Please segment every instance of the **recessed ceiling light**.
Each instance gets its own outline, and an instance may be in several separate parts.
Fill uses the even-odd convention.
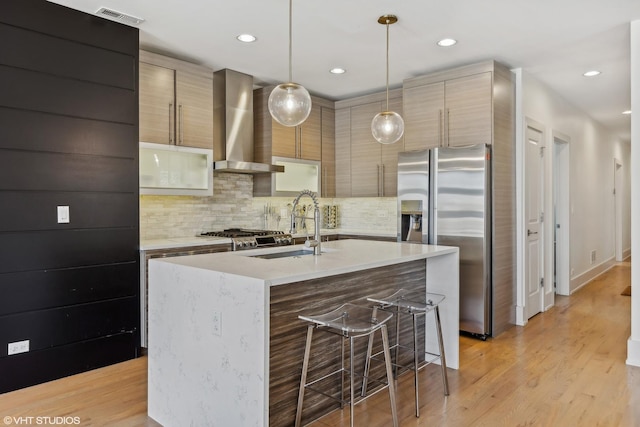
[[[337,68],[332,68],[330,71],[330,73],[335,74],[342,74],[346,73],[346,70],[344,68],[336,67]]]
[[[238,40],[242,42],[249,43],[256,41],[256,37],[250,34],[241,34],[236,37],[237,39]]]
[[[596,70],[590,70],[592,71],[588,71],[583,74],[586,77],[593,77],[598,75],[602,73],[601,72]]]
[[[623,111],[622,114],[627,115],[631,115],[632,111],[630,110],[625,110],[627,111]]]
[[[450,38],[446,38],[442,39],[437,42],[438,46],[445,47],[449,47],[455,45],[457,42],[457,40]]]

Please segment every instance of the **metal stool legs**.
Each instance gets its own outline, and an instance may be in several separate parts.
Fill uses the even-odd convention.
[[[449,396],[449,389],[446,364],[446,360],[440,319],[439,306],[436,306],[434,310],[436,326],[440,356],[444,394],[445,396]]]
[[[391,407],[393,427],[398,427],[398,420],[396,406],[396,398],[387,328],[385,324],[381,324],[378,328],[381,332],[383,344],[383,352],[385,356],[385,361],[386,375]],[[300,427],[301,421],[305,390],[309,384],[307,378],[313,331],[318,325],[309,324],[307,330],[307,334],[300,386],[298,396],[298,401],[295,420],[295,427]],[[360,336],[364,336],[369,335],[369,345],[372,345],[374,330],[369,333],[363,335],[349,336],[350,351],[349,384],[350,426],[354,427],[355,393],[355,371],[353,362],[355,357],[354,350],[354,339]],[[344,404],[344,377],[345,373],[344,348],[344,343],[347,337],[343,335],[341,345],[341,361],[342,389],[340,402],[342,408]],[[367,364],[369,360],[367,357]]]
[[[410,311],[407,313],[412,315],[413,331],[413,367],[408,369],[413,370],[414,374],[415,404],[415,411],[416,417],[420,417],[419,406],[419,383],[418,372],[420,368],[420,357],[418,349],[418,333],[417,316],[425,316],[430,311],[434,312],[437,339],[438,340],[439,354],[434,360],[440,359],[444,395],[449,396],[449,389],[446,364],[446,359],[443,340],[439,308],[437,304],[431,310],[423,311]],[[395,349],[394,377],[396,378],[400,367],[398,358],[400,345],[399,341],[400,333],[400,313],[401,315],[400,305],[393,305],[396,317],[396,343],[391,347]],[[366,397],[367,389],[367,384],[371,358],[376,356],[372,356],[372,341],[370,337],[367,351],[367,355],[364,372],[364,378],[362,386],[361,395]]]

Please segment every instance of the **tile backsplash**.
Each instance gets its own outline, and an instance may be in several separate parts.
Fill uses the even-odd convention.
[[[235,227],[263,229],[276,229],[288,231],[290,226],[289,213],[294,197],[253,197],[253,179],[251,175],[228,173],[217,173],[214,177],[214,195],[210,197],[182,196],[140,196],[140,239],[146,240],[193,236],[205,231],[220,230]],[[329,204],[338,206],[338,229],[379,234],[394,234],[396,230],[397,203],[395,198],[390,197],[382,198],[320,198],[320,206]],[[303,197],[299,203],[310,204],[311,200]],[[264,208],[270,206],[269,212]]]

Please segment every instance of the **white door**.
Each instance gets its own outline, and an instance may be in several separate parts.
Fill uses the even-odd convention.
[[[529,126],[526,133],[525,169],[525,198],[526,226],[526,265],[525,276],[527,293],[526,310],[528,319],[543,310],[544,293],[543,288],[543,258],[542,243],[543,229],[542,225],[543,215],[542,211],[543,201],[543,145],[543,135],[541,131]]]

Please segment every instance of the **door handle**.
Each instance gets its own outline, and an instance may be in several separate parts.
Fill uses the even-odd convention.
[[[539,233],[537,232],[533,232],[530,230],[528,230],[527,233],[528,236],[532,235],[536,235]]]

